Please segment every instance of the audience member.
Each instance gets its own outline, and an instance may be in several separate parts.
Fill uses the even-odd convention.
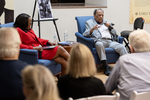
[[[86,29],[84,33],[83,32],[83,36],[88,37],[94,39],[96,50],[100,59],[102,62],[105,69],[104,74],[109,75],[111,73],[110,68],[107,63],[106,55],[105,52],[105,48],[112,48],[118,53],[121,55],[127,54],[127,52],[123,44],[121,44],[115,41],[118,37],[115,30],[112,26],[111,23],[103,19],[104,17],[104,11],[101,9],[95,9],[93,15],[94,13],[94,19],[91,19],[86,22]]]
[[[24,96],[22,90],[23,84],[22,86],[21,71],[26,65],[27,67],[27,63],[23,62],[19,60],[18,59],[20,48],[20,43],[21,43],[19,35],[16,29],[14,28],[1,28],[0,31],[0,100],[24,100],[25,97]]]
[[[103,82],[95,77],[94,76],[96,72],[96,67],[94,59],[92,54],[88,47],[82,44],[76,44],[71,50],[71,54],[69,61],[69,65],[67,71],[67,75],[62,76],[58,81],[58,87],[61,99],[69,99],[67,98],[72,97],[74,99],[85,97],[98,95],[102,95],[106,94],[106,91]]]
[[[60,100],[60,98],[59,98],[56,84],[54,80],[54,78],[52,74],[45,66],[40,65],[36,65],[32,66],[30,65],[26,67],[22,70],[23,87],[23,92],[26,98],[26,100]]]
[[[131,50],[132,53],[120,57],[116,64],[116,65],[110,75],[105,84],[107,93],[108,92],[112,92],[115,90],[120,93],[120,100],[129,100],[129,98],[131,94],[133,91],[142,92],[150,91],[150,64],[148,60],[150,57],[150,34],[143,30],[138,30],[131,33],[130,33],[129,37],[129,41]]]
[[[21,42],[20,48],[30,49],[34,49],[39,51],[41,52],[42,50],[42,59],[45,59],[52,60],[52,59],[61,64],[62,68],[61,67],[62,71],[62,75],[64,75],[66,73],[67,65],[67,60],[68,60],[70,55],[69,54],[63,47],[59,46],[57,46],[53,49],[49,49],[43,50],[43,48],[42,47],[47,45],[47,44],[51,45],[55,45],[55,43],[53,43],[48,40],[42,39],[37,37],[33,30],[31,28],[31,23],[32,19],[31,18],[28,14],[23,13],[19,15],[18,15],[15,21],[14,26],[18,30],[21,40],[22,44]]]

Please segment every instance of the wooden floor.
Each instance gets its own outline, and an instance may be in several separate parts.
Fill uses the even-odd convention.
[[[102,80],[103,82],[104,84],[105,82],[108,77],[108,75],[107,77],[104,73],[104,70],[100,68],[99,67],[95,76],[96,77]],[[116,64],[110,64],[109,65],[111,68],[112,70],[115,65]],[[56,77],[55,78],[56,83],[58,81]]]
[[[100,71],[96,73],[95,77],[96,77],[102,80],[103,82],[104,84],[105,82],[108,77],[109,76],[107,76],[102,72],[104,71]]]
[[[104,73],[104,70],[100,69],[101,70],[98,70],[95,76],[96,77],[102,80],[103,82],[104,84],[105,82],[108,77],[108,75],[107,77]],[[110,64],[109,65],[111,68],[112,70],[115,65],[116,64]]]

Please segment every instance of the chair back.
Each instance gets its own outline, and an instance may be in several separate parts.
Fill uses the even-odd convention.
[[[8,23],[0,25],[0,28],[9,27],[13,27],[14,26],[14,22],[10,22],[12,23]]]
[[[133,91],[130,97],[130,100],[150,100],[150,92],[146,92],[138,93],[135,91]]]
[[[85,22],[90,19],[93,19],[95,17],[93,16],[79,16],[75,17],[75,18],[77,22],[78,30],[79,34],[80,32],[82,35],[85,30]]]
[[[117,91],[114,95],[102,95],[89,97],[76,99],[75,100],[119,100],[120,95]],[[74,100],[72,98],[67,99],[70,100]]]
[[[145,20],[141,17],[139,17],[135,19],[134,24],[134,30],[137,30],[139,27],[139,29],[143,29],[144,24]]]

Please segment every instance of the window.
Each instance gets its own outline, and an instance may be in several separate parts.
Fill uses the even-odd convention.
[[[59,9],[66,8],[106,8],[107,6],[107,0],[51,0],[52,7],[55,8],[59,8],[57,9],[61,8]]]
[[[85,0],[51,0],[51,3],[85,3]]]

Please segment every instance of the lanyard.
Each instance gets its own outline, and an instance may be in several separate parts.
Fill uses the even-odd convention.
[[[42,46],[42,45],[39,41],[36,36],[34,38],[33,36],[29,34],[32,38]],[[28,31],[29,32],[34,35],[32,32]]]

